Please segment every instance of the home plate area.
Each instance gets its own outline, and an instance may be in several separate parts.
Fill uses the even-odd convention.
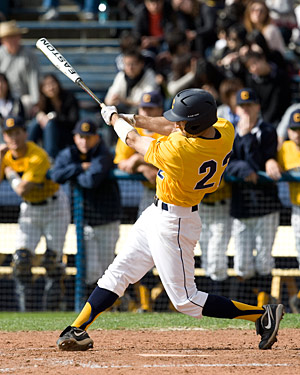
[[[278,342],[274,344],[273,349],[262,351],[258,349],[259,336],[255,335],[255,330],[228,329],[224,330],[194,330],[168,331],[142,330],[138,331],[122,330],[90,330],[89,333],[94,341],[94,349],[84,352],[63,352],[58,350],[55,344],[59,331],[34,332],[2,332],[2,338],[0,348],[0,374],[15,374],[63,375],[100,374],[136,375],[143,374],[196,374],[205,373],[205,375],[216,374],[261,374],[268,375],[272,374],[289,375],[300,373],[300,349],[299,330],[285,329],[279,331]]]

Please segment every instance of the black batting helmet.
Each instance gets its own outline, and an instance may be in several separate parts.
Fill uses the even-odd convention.
[[[217,106],[214,97],[208,92],[201,89],[194,88],[180,91],[174,98],[172,104],[172,108],[163,114],[165,118],[172,122],[183,121],[187,121],[185,128],[186,131],[191,134],[197,134],[206,129],[217,122]]]

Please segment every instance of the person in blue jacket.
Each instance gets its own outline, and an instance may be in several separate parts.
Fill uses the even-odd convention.
[[[236,103],[236,113],[240,117],[236,127],[236,134],[233,146],[233,152],[225,175],[237,177],[240,181],[232,184],[231,214],[234,219],[232,228],[235,246],[234,267],[240,284],[238,289],[243,300],[252,289],[257,295],[257,304],[261,306],[268,302],[271,286],[271,272],[274,265],[274,260],[272,256],[272,248],[279,221],[280,202],[278,196],[276,182],[260,183],[258,176],[258,171],[265,171],[271,179],[276,180],[280,179],[280,167],[276,160],[277,154],[277,137],[276,128],[263,120],[260,113],[260,106],[256,92],[250,88],[242,88],[237,92]],[[252,255],[255,248],[256,256]]]
[[[88,287],[94,288],[96,282],[113,260],[115,255],[115,247],[119,236],[120,214],[121,208],[119,188],[116,180],[109,178],[109,174],[113,167],[113,157],[101,137],[97,132],[97,128],[94,122],[88,119],[83,119],[77,123],[73,131],[75,144],[64,149],[58,154],[54,165],[50,171],[51,178],[55,181],[62,184],[70,181],[72,189],[76,186],[82,188],[84,205],[84,242],[86,257],[86,283]]]

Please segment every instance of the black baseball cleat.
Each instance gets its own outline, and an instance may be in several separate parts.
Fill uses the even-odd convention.
[[[93,341],[89,336],[86,331],[79,328],[75,327],[68,326],[60,335],[59,339],[57,340],[57,344],[59,349],[65,351],[85,351],[91,348],[93,348]]]
[[[261,335],[261,340],[259,344],[259,349],[265,350],[266,349],[271,349],[272,346],[277,340],[276,336],[278,331],[280,322],[284,314],[284,306],[281,304],[269,304],[262,307],[266,310],[261,317],[255,322],[257,334]]]

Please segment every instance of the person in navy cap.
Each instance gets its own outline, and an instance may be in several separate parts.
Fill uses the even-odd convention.
[[[99,133],[96,124],[91,119],[83,119],[77,122],[73,131],[74,145],[68,147],[63,150],[57,155],[54,166],[51,170],[51,178],[58,183],[64,183],[70,180],[72,193],[73,195],[75,187],[80,187],[83,193],[84,209],[84,242],[86,258],[86,285],[93,290],[100,274],[102,274],[114,258],[115,246],[119,236],[120,214],[120,206],[121,208],[119,188],[116,180],[109,178],[110,171],[113,169],[113,158],[108,148]]]
[[[289,139],[284,142],[278,153],[278,162],[284,171],[289,171],[300,172],[300,107],[291,113],[288,124],[288,128],[287,130]],[[290,200],[292,205],[291,222],[294,232],[298,263],[300,268],[300,186],[299,182],[289,182]],[[296,295],[295,292],[291,293],[289,300],[289,304],[293,313],[300,313],[300,290]]]
[[[236,177],[241,181],[232,184],[231,214],[234,219],[232,228],[235,245],[234,268],[238,277],[239,291],[244,294],[239,297],[243,298],[248,293],[255,289],[258,291],[257,298],[257,304],[261,306],[267,303],[269,298],[272,278],[271,273],[274,263],[271,252],[279,221],[279,211],[280,205],[276,182],[262,184],[259,180],[258,171],[265,171],[273,180],[277,180],[281,177],[279,165],[276,160],[277,156],[277,136],[276,129],[270,124],[265,122],[261,116],[261,107],[256,93],[252,88],[244,87],[237,92],[236,101],[237,105],[236,110],[239,120],[236,126],[236,134],[234,142],[232,155],[226,171],[227,176]],[[253,256],[253,249],[257,249],[257,255]]]

